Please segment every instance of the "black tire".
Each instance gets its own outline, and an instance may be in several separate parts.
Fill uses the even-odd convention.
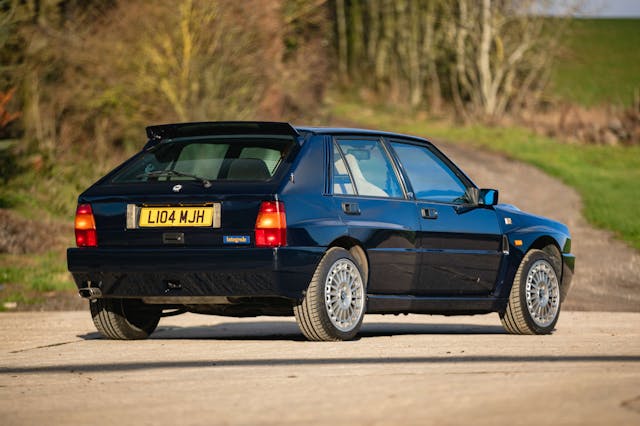
[[[342,248],[335,247],[328,250],[317,267],[304,298],[300,304],[294,307],[294,313],[300,329],[307,339],[313,341],[341,341],[354,339],[361,327],[366,305],[366,281],[362,275],[362,267],[350,252]],[[330,315],[330,309],[326,300],[327,295],[325,289],[330,271],[339,265],[347,267],[350,272],[357,275],[354,281],[359,279],[361,284],[359,296],[352,296],[349,291],[349,306],[353,303],[358,306],[354,310],[354,314],[348,330],[341,330],[334,323]]]
[[[560,288],[561,273],[558,269],[558,261],[544,251],[533,249],[526,254],[519,267],[515,276],[506,311],[500,314],[501,321],[506,331],[511,334],[524,334],[535,335],[550,334],[554,329],[559,317],[561,305]],[[548,313],[544,319],[534,316],[531,311],[536,309],[535,301],[528,302],[527,287],[528,278],[530,273],[534,275],[539,269],[532,271],[533,268],[545,268],[547,276],[551,285],[545,286],[549,309]],[[534,290],[530,288],[528,297],[539,298]]]
[[[97,299],[89,302],[92,318],[96,328],[103,336],[109,339],[122,340],[133,340],[146,339],[156,328],[161,316],[161,309],[145,304],[140,301],[132,299]]]

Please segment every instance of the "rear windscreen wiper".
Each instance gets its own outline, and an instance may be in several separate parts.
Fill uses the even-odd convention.
[[[171,176],[188,177],[202,182],[204,187],[208,188],[212,186],[211,182],[208,179],[192,174],[180,172],[173,170],[157,170],[138,175],[137,177],[155,178],[163,176]]]

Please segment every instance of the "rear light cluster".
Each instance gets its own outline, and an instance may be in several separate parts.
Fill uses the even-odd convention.
[[[277,247],[286,245],[286,218],[284,204],[279,201],[266,201],[261,203],[255,226],[255,245],[258,247]]]
[[[88,204],[81,204],[77,207],[75,219],[75,229],[76,245],[79,247],[97,247],[97,235],[95,222],[91,206]]]

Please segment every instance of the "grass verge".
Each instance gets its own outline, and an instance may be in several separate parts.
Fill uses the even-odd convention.
[[[423,136],[486,149],[505,154],[512,158],[532,164],[576,189],[581,195],[584,205],[583,213],[589,222],[598,227],[610,230],[633,247],[640,249],[640,174],[640,147],[612,147],[566,144],[550,138],[537,135],[526,129],[514,127],[490,127],[478,125],[464,126],[452,125],[446,122],[421,120],[416,115],[384,107],[365,107],[360,103],[340,101],[333,105],[333,114],[362,126]]]
[[[19,158],[7,156],[5,151],[5,156],[0,158],[0,164],[12,164],[12,176],[3,176],[9,180],[0,186],[0,209],[12,210],[13,215],[0,215],[0,220],[14,221],[5,225],[5,233],[10,229],[8,238],[28,239],[32,244],[16,243],[20,248],[8,252],[29,252],[26,254],[0,254],[0,310],[67,309],[77,309],[75,286],[66,266],[66,248],[73,245],[73,220],[78,194],[123,159],[127,154],[118,152],[100,162],[83,161],[80,155],[68,155],[55,162],[44,162],[37,156]],[[33,253],[34,241],[37,247],[38,254]]]
[[[0,311],[11,309],[11,307],[19,305],[21,309],[28,305],[39,305],[43,303],[44,299],[52,293],[73,290],[75,286],[69,273],[66,268],[66,253],[61,250],[53,250],[43,254],[16,255],[0,254]]]

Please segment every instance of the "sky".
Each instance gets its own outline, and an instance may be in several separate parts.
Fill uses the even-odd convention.
[[[552,10],[552,14],[563,14],[567,9],[567,5],[576,4],[581,5],[581,12],[575,16],[594,17],[640,17],[640,0],[552,0],[553,5]]]

